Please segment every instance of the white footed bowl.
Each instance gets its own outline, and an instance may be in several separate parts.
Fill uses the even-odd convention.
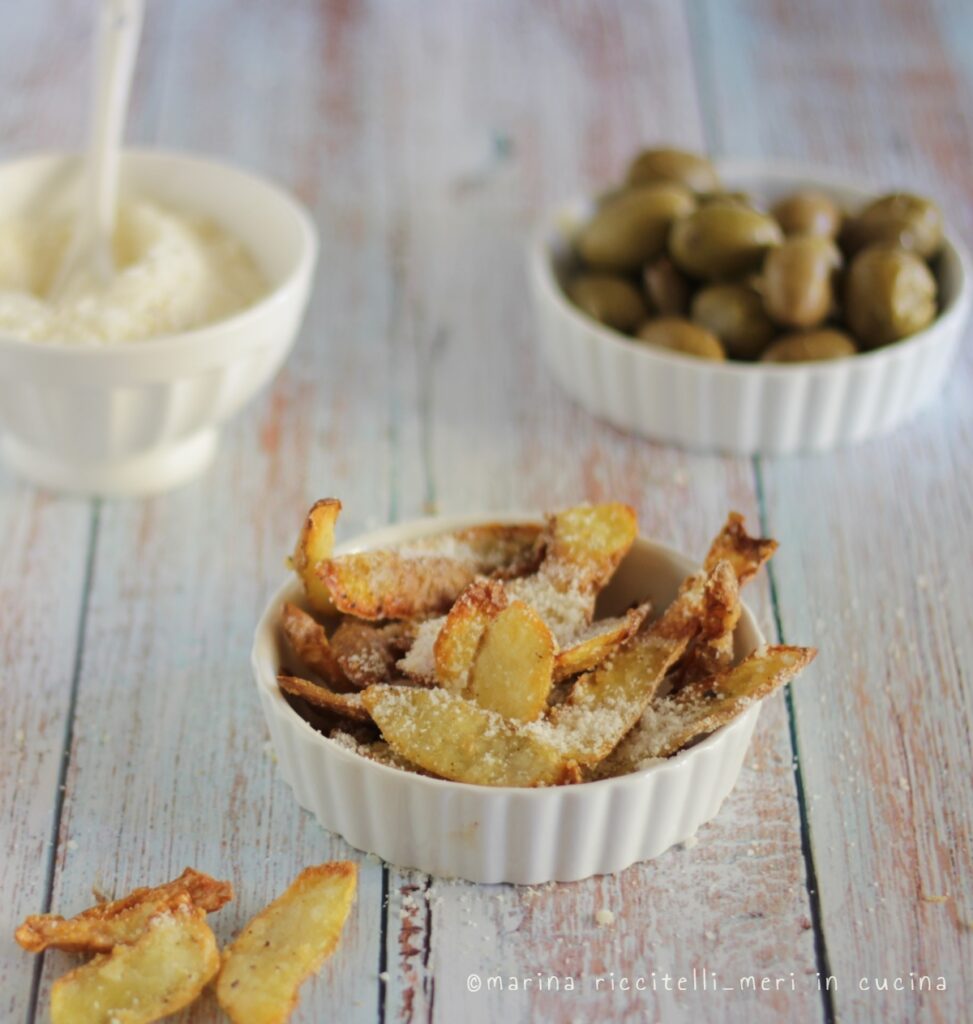
[[[215,324],[171,336],[103,346],[28,342],[0,335],[0,450],[10,467],[31,481],[58,491],[110,495],[155,493],[183,483],[203,471],[215,455],[220,426],[276,374],[294,341],[307,302],[317,250],[316,231],[306,210],[283,190],[243,170],[201,158],[169,152],[126,151],[122,166],[122,191],[212,219],[245,245],[270,283],[269,293],[248,309]],[[0,165],[0,219],[56,208],[68,211],[77,192],[80,165],[78,157],[53,154],[34,156]]]
[[[929,328],[899,342],[846,359],[798,364],[724,363],[710,362],[643,344],[601,325],[576,308],[564,294],[563,283],[577,264],[571,240],[595,207],[587,198],[561,208],[546,222],[532,244],[530,274],[540,343],[551,373],[571,396],[594,414],[623,429],[693,449],[748,455],[822,451],[884,434],[914,417],[941,390],[964,334],[971,299],[970,260],[965,248],[949,230],[936,270],[940,288],[940,314]],[[811,188],[826,193],[850,211],[884,190],[840,181],[829,174],[790,164],[725,162],[717,166],[727,189],[744,191],[767,205],[798,189]]]
[[[654,857],[691,836],[717,812],[736,781],[759,713],[759,703],[697,745],[666,761],[630,775],[572,786],[531,789],[479,787],[411,774],[371,761],[334,743],[305,722],[283,697],[276,682],[282,651],[278,622],[283,601],[303,601],[297,580],[286,582],[274,595],[258,624],[252,654],[254,676],[280,770],[300,805],[312,813],[323,827],[344,837],[353,846],[395,864],[446,877],[459,877],[481,883],[569,881],[616,871]],[[650,599],[658,610],[674,598],[680,581],[698,566],[667,547],[639,538],[600,599],[599,614],[615,614],[638,600]],[[384,546],[496,519],[523,521],[524,517],[481,516],[422,520],[385,528],[340,547],[341,552]],[[751,612],[745,606],[736,633],[737,656],[743,657],[764,642]]]

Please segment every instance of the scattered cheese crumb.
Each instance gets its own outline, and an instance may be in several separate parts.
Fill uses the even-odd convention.
[[[615,921],[615,915],[611,910],[604,908],[597,910],[595,915],[595,919],[598,925],[602,927],[605,927],[613,925]]]

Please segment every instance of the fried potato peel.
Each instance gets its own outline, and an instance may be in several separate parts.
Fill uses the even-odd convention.
[[[408,649],[416,634],[416,627],[409,621],[395,621],[382,626],[346,617],[331,636],[331,648],[344,676],[353,688],[360,689],[394,677],[396,662]]]
[[[235,1024],[284,1024],[296,1005],[300,986],[336,949],[353,902],[357,884],[357,866],[351,862],[332,862],[304,869],[284,893],[251,920],[226,950],[215,988],[219,1004]]]
[[[384,685],[370,688],[363,693],[363,701],[390,746],[402,757],[435,775],[455,781],[491,786],[533,786],[553,785],[572,780],[577,770],[549,743],[528,731],[529,727],[510,722],[498,714],[442,689],[432,690]]]
[[[318,575],[319,565],[331,557],[334,543],[334,528],[342,507],[341,502],[333,498],[318,500],[309,510],[301,529],[292,559],[295,570],[302,582],[309,603],[314,610],[322,614],[333,614],[335,610],[328,588]]]
[[[294,604],[286,601],[281,612],[281,629],[295,655],[309,668],[323,679],[336,691],[343,692],[350,688],[348,680],[330,644],[324,627],[312,616]]]
[[[149,919],[185,899],[206,912],[216,911],[233,898],[232,885],[188,867],[179,878],[157,887],[136,889],[121,899],[99,903],[69,919],[53,914],[29,916],[16,930],[15,939],[26,951],[38,953],[52,947],[69,952],[109,953],[116,945],[134,941],[144,930]]]
[[[734,634],[742,612],[737,578],[731,562],[719,559],[710,569],[702,583],[699,608],[697,612],[699,625],[697,634],[691,643],[673,682],[678,687],[694,680],[716,674],[732,665],[734,653]]]
[[[477,565],[479,573],[494,575],[498,578],[511,578],[535,571],[543,555],[543,528],[535,523],[487,523],[455,531],[453,535],[460,548],[466,548]]]
[[[512,721],[532,721],[543,713],[552,685],[555,654],[555,643],[551,632],[537,613],[524,602],[514,601],[487,623],[474,659],[465,693],[480,707],[497,712]]]
[[[451,692],[461,693],[466,689],[481,642],[489,624],[508,606],[509,602],[502,582],[484,579],[474,581],[460,596],[453,605],[437,633],[433,650],[436,682]]]
[[[813,660],[817,653],[815,649],[789,646],[773,646],[753,653],[736,666],[710,678],[689,684],[673,695],[654,702],[640,725],[642,736],[640,746],[643,757],[669,757],[696,739],[713,732],[791,680]]]
[[[584,766],[594,764],[605,758],[639,720],[669,670],[686,648],[689,636],[672,637],[646,632],[637,635],[620,648],[605,665],[578,679],[566,701],[551,710],[549,723],[542,723],[547,729],[541,735],[550,736],[562,756]]]
[[[100,955],[56,980],[51,989],[51,1024],[148,1024],[161,1019],[191,1004],[220,969],[220,958],[216,940],[206,921],[206,911],[193,904],[187,894],[176,898],[173,906],[153,915],[145,922],[142,932],[133,941],[117,945],[112,952]]]
[[[719,561],[729,561],[736,575],[738,583],[741,587],[749,581],[772,556],[779,546],[777,541],[769,538],[755,538],[748,535],[744,525],[744,518],[740,513],[731,512],[721,530],[712,543],[703,567],[707,572],[711,571]]]
[[[362,703],[361,694],[357,692],[351,693],[338,693],[323,685],[298,677],[282,674],[278,674],[278,684],[283,691],[301,698],[314,706],[353,720],[366,722],[370,720],[370,716]]]
[[[403,556],[394,550],[381,551],[375,550],[340,556],[321,564],[319,573],[339,611],[367,620],[398,619],[445,611],[476,576],[475,565],[443,556],[429,555]]]
[[[652,606],[647,603],[629,610],[624,616],[597,622],[589,633],[583,636],[570,646],[558,651],[556,655],[553,675],[555,684],[594,668],[603,661],[622,643],[637,632],[650,612]]]
[[[606,584],[625,555],[631,547],[637,535],[637,518],[634,509],[622,503],[607,503],[594,505],[582,505],[559,512],[550,517],[546,556],[542,567],[558,566],[563,571],[570,566],[569,574],[576,585],[597,591]]]
[[[614,618],[595,620],[596,601],[637,538],[637,515],[626,503],[610,502],[573,507],[545,517],[544,524],[491,524],[427,536],[397,547],[321,558],[313,569],[340,624],[333,632],[298,611],[283,631],[297,654],[310,643],[319,667],[306,657],[303,662],[329,685],[324,686],[284,673],[280,688],[305,699],[294,706],[314,728],[364,756],[394,767],[456,781],[495,786],[545,786],[624,774],[647,760],[641,746],[644,725],[665,702],[689,701],[702,709],[675,738],[683,745],[724,722],[764,692],[755,682],[752,694],[725,692],[719,701],[700,698],[698,687],[722,679],[724,688],[734,686],[737,631],[742,612],[740,589],[775,553],[777,541],[748,536],[742,516],[732,512],[711,544],[703,567],[683,581],[673,601],[651,622],[647,603]],[[347,685],[332,682],[330,659],[334,659]],[[324,542],[306,558],[329,548]]]

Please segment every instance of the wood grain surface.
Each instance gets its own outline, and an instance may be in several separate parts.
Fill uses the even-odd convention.
[[[295,1021],[515,1021],[962,1021],[973,989],[973,872],[971,834],[973,391],[969,345],[940,404],[898,435],[842,453],[772,461],[689,454],[622,435],[571,404],[548,377],[535,349],[523,259],[526,235],[546,205],[607,184],[641,141],[668,141],[725,155],[801,158],[938,194],[960,233],[972,233],[973,20],[963,3],[735,0],[630,2],[286,2],[156,0],[149,8],[129,134],[136,142],[211,152],[277,178],[310,205],[321,233],[321,255],[311,306],[297,347],[275,384],[228,427],[213,470],[186,489],[148,501],[91,502],[39,496],[0,470],[0,850],[0,1018],[45,1021],[50,983],[73,959],[53,953],[36,963],[9,939],[22,915],[50,907],[68,914],[88,904],[92,885],[115,892],[175,875],[187,864],[233,879],[239,896],[213,920],[223,942],[306,864],[346,856],[361,862],[360,892],[339,952],[303,990]],[[400,870],[353,851],[296,806],[271,757],[247,662],[253,628],[309,501],[333,493],[345,503],[339,535],[426,513],[537,509],[610,496],[636,504],[643,531],[698,556],[731,507],[783,541],[772,575],[754,582],[749,598],[768,637],[819,645],[821,657],[793,693],[767,703],[737,787],[695,844],[613,876],[553,887],[476,886]],[[83,0],[44,0],[9,11],[0,38],[0,156],[82,141],[90,22]],[[716,973],[720,990],[667,991],[663,977],[693,974]],[[209,998],[178,1019],[203,1023],[219,1016]],[[945,978],[946,991],[910,991],[917,975]],[[748,991],[748,977],[778,979],[776,991]]]

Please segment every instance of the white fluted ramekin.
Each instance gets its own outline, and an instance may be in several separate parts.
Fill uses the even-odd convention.
[[[122,190],[212,219],[248,248],[271,285],[268,294],[252,306],[218,323],[168,337],[100,346],[28,342],[0,335],[0,451],[9,465],[28,480],[55,490],[91,494],[143,494],[175,487],[203,471],[216,453],[219,427],[275,375],[293,344],[307,302],[317,251],[316,229],[305,209],[282,189],[240,169],[193,156],[161,151],[126,151],[122,165]],[[42,154],[0,165],[0,220],[52,208],[70,212],[80,178],[78,157]]]
[[[899,342],[846,359],[805,364],[713,363],[642,344],[601,325],[577,309],[564,294],[562,282],[572,266],[572,239],[594,208],[588,199],[561,208],[542,228],[532,244],[530,274],[540,342],[550,370],[565,390],[585,408],[620,428],[694,449],[753,455],[826,450],[881,435],[912,419],[941,389],[963,336],[971,302],[970,259],[957,237],[949,233],[938,263],[941,310],[935,322],[927,329]],[[726,188],[745,191],[766,204],[804,187],[824,192],[851,211],[884,190],[843,183],[827,173],[788,164],[725,162],[718,167]]]
[[[274,594],[257,627],[251,658],[255,680],[281,773],[301,806],[311,812],[323,827],[344,837],[353,846],[402,867],[484,883],[508,882],[526,884],[572,880],[616,871],[654,857],[693,835],[702,824],[714,817],[736,781],[759,713],[759,703],[694,747],[662,763],[631,775],[578,785],[535,789],[481,787],[425,777],[378,764],[342,747],[311,728],[285,700],[276,682],[282,651],[278,625],[282,603],[303,601],[299,583],[290,580]],[[668,606],[685,575],[699,567],[667,547],[639,538],[601,598],[600,614],[615,614],[638,600],[650,599],[657,610]],[[425,519],[382,529],[340,547],[343,552],[399,543],[489,520],[524,521],[522,516]],[[736,654],[741,658],[764,642],[751,612],[745,607],[736,634]]]

